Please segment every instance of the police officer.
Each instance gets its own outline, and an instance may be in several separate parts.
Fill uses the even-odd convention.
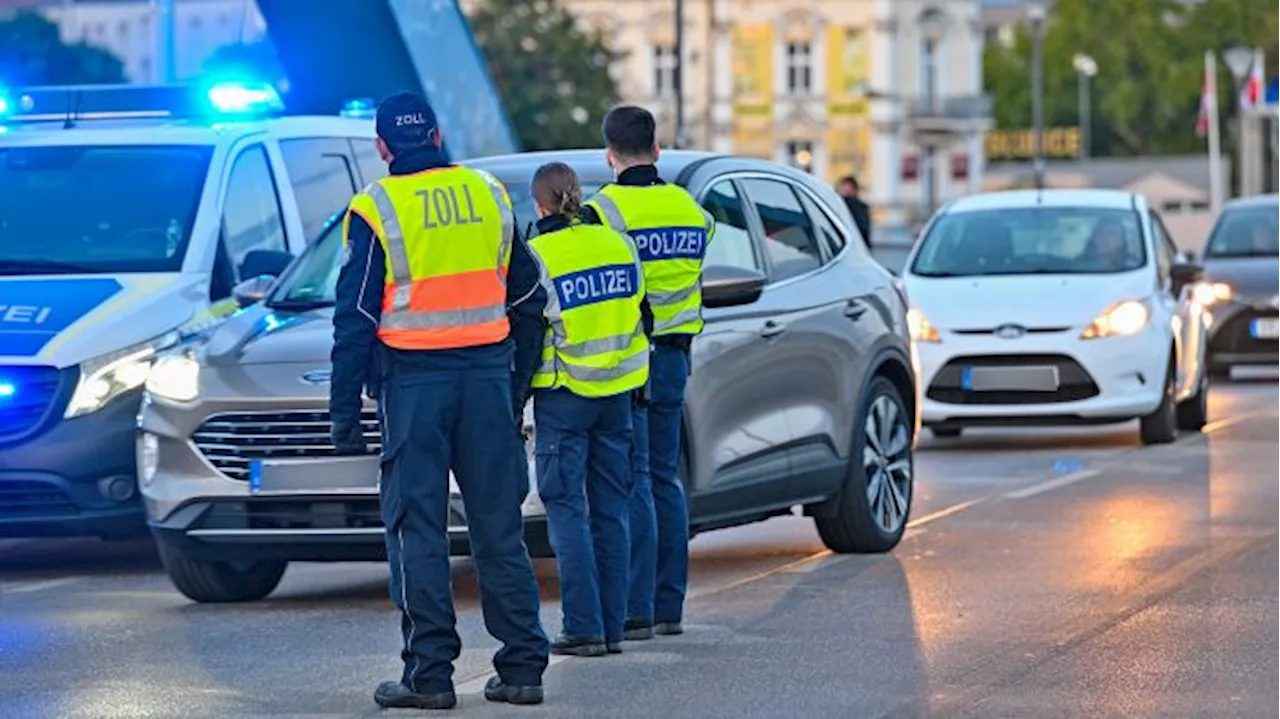
[[[646,383],[649,373],[649,343],[642,323],[643,271],[631,240],[607,226],[580,222],[581,190],[576,173],[562,162],[539,167],[530,188],[537,207],[539,235],[530,241],[530,249],[539,266],[546,296],[545,313],[548,325],[541,364],[533,378],[537,477],[540,496],[546,508],[551,542],[557,554],[565,632],[551,643],[552,654],[594,656],[621,652],[627,608],[629,547],[627,526],[631,491],[632,393]]]
[[[631,553],[629,602],[625,636],[631,640],[648,640],[655,634],[681,634],[688,569],[688,513],[685,493],[678,476],[684,391],[690,370],[690,342],[703,328],[701,286],[702,263],[715,226],[713,220],[683,188],[663,183],[655,166],[659,154],[654,116],[640,107],[619,106],[608,113],[602,125],[608,160],[617,180],[603,188],[588,204],[598,219],[633,238],[642,260],[646,287],[647,322],[652,330],[651,389],[648,398],[637,403],[634,413],[633,490],[630,515]]]
[[[352,200],[344,222],[346,258],[338,279],[331,393],[333,443],[340,454],[366,452],[360,421],[362,385],[378,388],[382,435],[381,509],[391,570],[390,594],[402,614],[404,670],[400,680],[381,683],[374,700],[383,707],[446,709],[455,706],[451,664],[461,653],[452,603],[447,530],[448,474],[452,470],[463,495],[487,628],[503,644],[493,659],[497,672],[484,691],[487,700],[520,704],[540,704],[549,644],[540,625],[538,588],[524,542],[520,507],[527,490],[525,455],[514,419],[507,298],[527,296],[538,274],[515,230],[512,208],[505,189],[492,176],[446,162],[435,115],[423,96],[405,93],[382,102],[376,118],[378,152],[389,165],[390,176],[373,183]]]

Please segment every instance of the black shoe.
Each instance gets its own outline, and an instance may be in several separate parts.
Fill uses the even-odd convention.
[[[620,641],[606,641],[606,645],[607,653],[612,654],[621,654],[623,651],[622,646]]]
[[[561,635],[553,640],[550,646],[550,653],[557,655],[566,655],[586,657],[598,657],[607,654],[607,648],[603,639],[599,637],[577,637]]]
[[[452,691],[426,694],[414,692],[398,681],[387,681],[382,683],[376,688],[374,696],[375,702],[383,708],[411,708],[429,710],[445,710],[454,708],[457,704],[456,694]]]
[[[525,686],[505,684],[498,675],[490,678],[484,689],[485,700],[516,705],[533,705],[540,704],[545,700],[542,686]]]
[[[681,622],[659,622],[654,625],[653,631],[657,634],[667,636],[681,635],[684,631]]]
[[[627,641],[640,641],[652,639],[654,635],[652,622],[641,620],[626,620],[624,628],[624,636]]]

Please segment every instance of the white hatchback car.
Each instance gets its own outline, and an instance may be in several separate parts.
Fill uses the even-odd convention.
[[[1098,424],[1140,419],[1143,443],[1172,442],[1178,429],[1197,431],[1205,424],[1207,386],[1205,317],[1192,292],[1203,271],[1179,254],[1158,216],[1138,194],[1096,190],[1044,190],[984,194],[962,199],[942,208],[931,221],[907,261],[902,276],[912,308],[909,319],[918,354],[924,395],[921,419],[937,436],[957,436],[965,426]]]

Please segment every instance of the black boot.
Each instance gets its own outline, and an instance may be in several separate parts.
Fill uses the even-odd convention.
[[[683,634],[682,622],[660,622],[655,624],[653,630],[656,634],[670,636]]]
[[[551,641],[550,650],[551,654],[587,657],[598,657],[607,654],[607,647],[602,637],[583,637],[567,636],[562,634]]]
[[[445,710],[454,708],[457,703],[456,694],[452,691],[426,694],[414,692],[398,681],[387,681],[380,684],[375,691],[374,698],[376,703],[383,708],[411,708],[429,710]]]
[[[624,636],[627,641],[640,641],[652,639],[654,635],[653,626],[651,621],[636,619],[629,619],[625,621],[624,630]]]
[[[484,696],[488,701],[518,705],[533,705],[540,704],[545,700],[542,686],[522,686],[505,684],[498,675],[490,678],[484,689]]]

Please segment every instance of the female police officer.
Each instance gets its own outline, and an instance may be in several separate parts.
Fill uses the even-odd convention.
[[[581,191],[575,172],[564,163],[550,163],[536,171],[531,188],[537,206],[539,235],[528,244],[541,270],[540,282],[548,295],[544,312],[548,324],[540,365],[533,378],[538,490],[547,512],[550,539],[557,556],[565,632],[551,644],[553,654],[595,656],[621,651],[627,607],[629,552],[627,521],[631,483],[630,455],[632,393],[646,383],[649,370],[649,343],[642,327],[643,270],[631,239],[604,225],[580,221]]]

